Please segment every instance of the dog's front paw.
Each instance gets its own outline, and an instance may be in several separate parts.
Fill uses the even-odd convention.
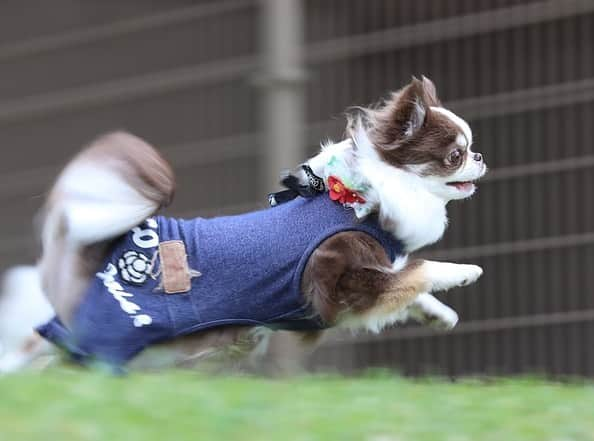
[[[421,293],[408,308],[408,313],[410,317],[422,324],[441,330],[450,330],[455,327],[459,320],[458,315],[453,309],[441,302],[433,296],[427,293]]]
[[[464,264],[465,265],[459,265],[461,273],[463,277],[459,286],[467,286],[475,282],[480,278],[483,273],[483,269],[480,266]]]
[[[444,310],[440,311],[440,313],[432,316],[428,316],[427,319],[426,324],[431,327],[440,330],[445,331],[449,331],[455,327],[459,320],[458,314],[452,309],[446,306]]]
[[[483,273],[482,268],[476,265],[461,264],[457,264],[445,262],[425,261],[425,267],[427,278],[430,282],[431,291],[447,290],[456,287],[469,285],[475,282]]]

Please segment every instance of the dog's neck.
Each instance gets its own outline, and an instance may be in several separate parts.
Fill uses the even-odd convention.
[[[366,205],[379,214],[380,224],[384,230],[391,233],[404,244],[407,254],[441,239],[447,225],[446,201],[430,192],[421,177],[409,171],[394,167],[381,160],[366,136],[355,136],[354,140],[347,140],[334,144],[326,145],[319,159],[326,162],[334,156],[343,157],[353,155],[357,160],[351,162],[354,169],[352,173],[359,176],[360,180],[368,184],[368,189],[363,196],[367,201]]]
[[[391,232],[395,237],[403,242],[407,253],[412,252],[437,241],[441,238],[447,225],[446,202],[432,193],[420,182],[421,178],[414,174],[391,166],[384,162],[363,157],[360,161],[360,173],[365,176],[370,185],[372,197],[377,202],[380,224],[384,230]]]

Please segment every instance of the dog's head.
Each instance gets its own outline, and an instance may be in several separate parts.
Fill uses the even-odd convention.
[[[481,154],[471,150],[473,141],[472,132],[468,124],[461,118],[443,107],[437,96],[434,84],[426,76],[419,80],[415,78],[404,88],[392,94],[391,98],[378,108],[366,111],[367,132],[371,142],[382,160],[390,165],[417,175],[430,192],[445,200],[463,199],[472,195],[476,188],[474,182],[484,175],[487,169]]]

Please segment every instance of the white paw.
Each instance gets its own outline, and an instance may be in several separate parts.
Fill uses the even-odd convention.
[[[458,314],[452,309],[446,306],[442,311],[428,320],[427,323],[430,327],[445,331],[453,329],[455,327],[459,320]]]
[[[475,282],[480,278],[483,273],[483,269],[479,266],[475,265],[459,265],[461,270],[461,274],[463,274],[463,279],[459,286],[467,286]]]
[[[458,321],[458,314],[451,308],[440,301],[429,293],[421,293],[408,308],[407,312],[409,316],[422,324],[441,330],[450,330],[455,327]]]
[[[472,284],[481,276],[483,272],[482,268],[476,265],[457,264],[446,262],[442,262],[426,261],[424,266],[426,271],[427,278],[431,283],[431,291],[447,290],[454,287],[465,286]]]

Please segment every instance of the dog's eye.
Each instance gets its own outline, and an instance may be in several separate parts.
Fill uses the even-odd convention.
[[[448,159],[451,164],[455,165],[459,163],[463,155],[463,152],[459,149],[454,149],[449,155]]]

